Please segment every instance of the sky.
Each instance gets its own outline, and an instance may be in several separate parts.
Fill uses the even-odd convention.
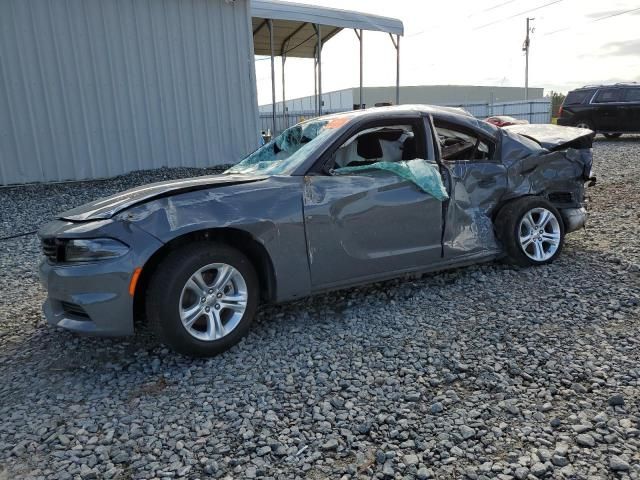
[[[405,34],[401,41],[401,85],[443,85],[524,86],[525,57],[522,48],[526,32],[526,17],[533,17],[529,65],[529,87],[543,87],[546,95],[551,90],[565,93],[569,90],[587,84],[627,81],[640,81],[640,0],[490,0],[299,0],[297,2],[365,12],[400,19],[404,22]],[[359,46],[354,30],[345,30],[326,43],[323,49],[323,92],[359,86]],[[380,32],[364,32],[364,86],[379,86],[395,85],[395,50],[388,35]],[[287,98],[297,98],[313,94],[313,59],[290,59],[286,61]],[[256,56],[256,69],[259,104],[271,103],[270,61]],[[277,101],[281,100],[281,61],[276,59],[276,83]]]

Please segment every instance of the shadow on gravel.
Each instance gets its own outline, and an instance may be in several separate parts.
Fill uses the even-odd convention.
[[[623,135],[617,138],[607,138],[600,135],[596,135],[595,141],[599,143],[623,143],[627,142],[632,143],[640,143],[640,135]]]

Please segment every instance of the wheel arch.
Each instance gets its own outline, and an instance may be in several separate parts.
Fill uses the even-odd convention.
[[[527,197],[538,197],[545,198],[543,193],[539,193],[535,194],[531,193],[532,194],[525,194],[517,196],[504,199],[498,203],[495,207],[491,216],[492,221],[495,227],[496,221],[501,215],[501,213],[506,207],[514,202]]]
[[[498,203],[494,209],[491,216],[492,221],[495,225],[496,220],[500,217],[500,214],[503,210],[506,207],[510,204],[523,198],[534,197],[543,199],[547,201],[557,209],[560,211],[564,208],[571,208],[566,205],[560,204],[553,201],[549,196],[548,192],[542,191],[543,192],[525,194],[518,196],[505,199]],[[564,224],[564,219],[560,219]]]
[[[256,271],[260,286],[260,296],[262,301],[269,302],[276,298],[276,280],[274,267],[270,256],[264,245],[257,240],[249,233],[241,229],[224,227],[199,230],[186,233],[171,240],[158,249],[145,263],[135,287],[133,307],[134,311],[134,318],[139,319],[144,318],[145,311],[146,293],[150,281],[157,268],[164,258],[172,251],[194,241],[206,240],[214,242],[220,242],[237,249],[248,257]]]

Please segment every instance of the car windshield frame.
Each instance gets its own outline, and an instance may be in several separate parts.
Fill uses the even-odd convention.
[[[320,117],[304,121],[286,129],[279,135],[224,172],[226,174],[236,174],[260,176],[269,175],[278,175],[289,176],[296,175],[306,163],[315,161],[327,145],[331,143],[342,129],[350,120],[351,116],[334,116]]]

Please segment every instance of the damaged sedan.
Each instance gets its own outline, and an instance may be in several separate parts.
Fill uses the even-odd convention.
[[[371,109],[325,116],[295,125],[222,174],[146,185],[67,211],[38,231],[45,256],[40,266],[40,279],[49,292],[43,309],[50,324],[78,332],[99,335],[133,335],[135,318],[149,321],[160,340],[185,355],[210,356],[228,349],[246,334],[259,304],[292,300],[328,290],[504,258],[520,266],[551,263],[561,253],[565,235],[585,225],[586,216],[584,205],[585,182],[596,180],[591,175],[593,131],[552,125],[517,125],[500,129],[456,109],[424,106],[403,106]]]

